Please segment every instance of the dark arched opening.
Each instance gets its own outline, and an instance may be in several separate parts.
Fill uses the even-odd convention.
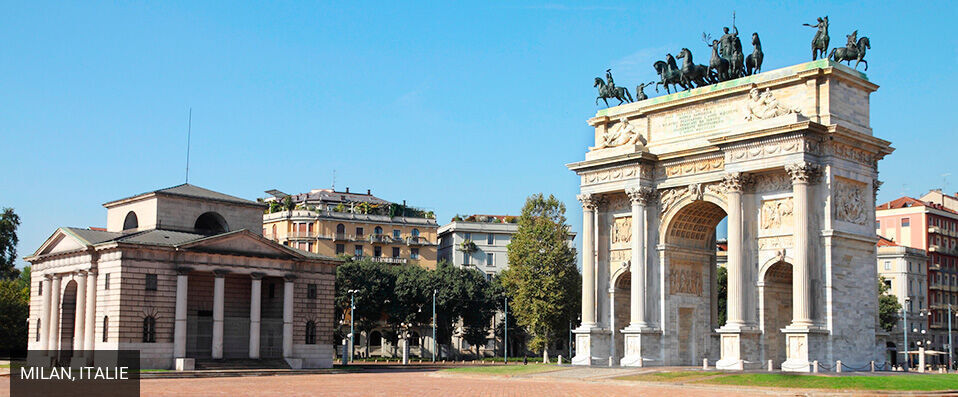
[[[130,230],[138,228],[138,220],[135,212],[131,211],[126,215],[123,226],[124,231]]]
[[[194,225],[194,229],[199,233],[204,234],[218,234],[227,232],[229,229],[227,222],[221,215],[215,212],[206,212],[198,217]]]

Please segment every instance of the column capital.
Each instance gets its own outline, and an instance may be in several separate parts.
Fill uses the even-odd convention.
[[[785,166],[785,170],[790,176],[793,184],[805,183],[804,184],[814,183],[821,172],[821,166],[817,164],[802,161],[795,163],[789,164]]]
[[[250,275],[253,280],[260,280],[265,277],[265,273],[259,272],[254,272],[250,273]]]
[[[225,277],[228,273],[229,275],[230,271],[226,269],[214,269],[213,272],[216,278],[220,278]]]
[[[884,182],[881,181],[876,178],[874,178],[872,182],[873,191],[873,195],[876,200],[877,200],[877,195],[880,189]]]
[[[43,278],[48,281],[52,281],[54,277],[54,275],[52,274],[45,274],[44,273]]]
[[[724,175],[720,185],[729,193],[736,192],[742,193],[753,183],[753,178],[748,174],[740,172],[732,172]]]
[[[297,280],[297,275],[293,274],[285,274],[283,277],[286,282],[293,282],[296,278]]]
[[[194,270],[190,267],[180,266],[175,269],[176,273],[179,275],[186,275]]]
[[[583,193],[578,195],[577,194],[577,199],[581,202],[584,210],[591,211],[595,210],[597,205],[595,200],[597,196],[590,193]]]
[[[658,194],[658,193],[655,189],[648,187],[631,187],[626,189],[626,193],[629,197],[632,205],[645,205],[655,200]]]
[[[84,279],[87,275],[87,270],[78,270],[75,272],[78,277],[83,277]]]

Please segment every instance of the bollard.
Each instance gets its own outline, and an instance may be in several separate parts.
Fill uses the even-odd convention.
[[[819,371],[819,364],[817,360],[814,360],[812,364],[813,368],[813,373],[818,373]]]
[[[773,360],[769,359],[771,360],[768,360],[768,371],[771,372],[773,371]]]
[[[875,363],[876,362],[872,361],[870,363],[870,372],[875,372],[875,367],[876,369]]]
[[[613,366],[613,357],[610,356],[609,358],[609,362],[608,366],[611,367]]]
[[[562,355],[560,355],[562,354],[558,355],[557,359],[557,363],[560,367],[562,364]]]
[[[841,360],[837,360],[836,363],[836,371],[837,373],[841,373],[842,371],[842,365]]]
[[[708,358],[703,358],[703,370],[708,370]]]

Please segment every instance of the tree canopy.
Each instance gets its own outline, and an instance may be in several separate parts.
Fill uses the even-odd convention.
[[[4,208],[0,216],[0,279],[16,279],[19,275],[19,271],[15,266],[17,254],[16,248],[18,243],[17,229],[20,224],[19,217],[12,208]]]
[[[879,320],[881,328],[887,332],[891,332],[899,320],[898,314],[902,307],[896,296],[889,294],[891,287],[887,284],[884,276],[880,276],[878,281],[879,303]]]

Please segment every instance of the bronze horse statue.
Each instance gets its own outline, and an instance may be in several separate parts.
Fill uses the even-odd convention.
[[[623,103],[630,103],[634,101],[626,88],[617,86],[613,89],[607,85],[605,81],[599,77],[595,77],[594,87],[598,87],[598,96],[596,99],[596,105],[598,105],[598,100],[601,99],[605,102],[606,106],[609,106],[607,99],[610,98],[619,99],[619,104],[617,106]]]
[[[856,69],[860,63],[865,63],[865,69],[867,72],[868,66],[867,61],[863,59],[865,56],[867,49],[870,49],[870,42],[868,38],[863,36],[857,42],[853,48],[842,47],[840,48],[833,48],[829,56],[830,59],[837,62],[847,61],[847,62],[850,67],[850,60],[856,60],[856,64],[854,68]],[[857,30],[852,34],[857,36]]]
[[[730,71],[730,61],[720,56],[718,52],[718,40],[712,40],[711,44],[706,43],[712,50],[712,54],[710,60],[709,71],[715,74],[717,82],[725,81],[731,79],[729,71]]]
[[[653,66],[660,77],[661,81],[655,84],[656,92],[658,92],[658,86],[663,85],[667,91],[667,93],[671,93],[669,89],[669,85],[672,84],[672,90],[679,91],[675,86],[678,85],[685,89],[689,88],[681,81],[681,71],[678,67],[674,58],[671,54],[667,54],[666,61],[656,61]]]
[[[751,75],[755,73],[760,73],[764,55],[758,33],[757,32],[752,35],[753,52],[745,58],[746,75]]]
[[[709,73],[709,68],[703,65],[698,65],[694,64],[691,52],[688,48],[682,48],[677,58],[683,59],[683,64],[680,70],[680,80],[682,84],[691,88],[694,82],[696,87],[700,87],[711,84]]]
[[[802,25],[812,27],[818,29],[812,41],[811,46],[813,57],[813,61],[818,59],[819,56],[825,59],[830,39],[828,32],[829,23],[828,16],[823,17],[825,18],[819,17],[815,25],[809,24],[804,24]]]

